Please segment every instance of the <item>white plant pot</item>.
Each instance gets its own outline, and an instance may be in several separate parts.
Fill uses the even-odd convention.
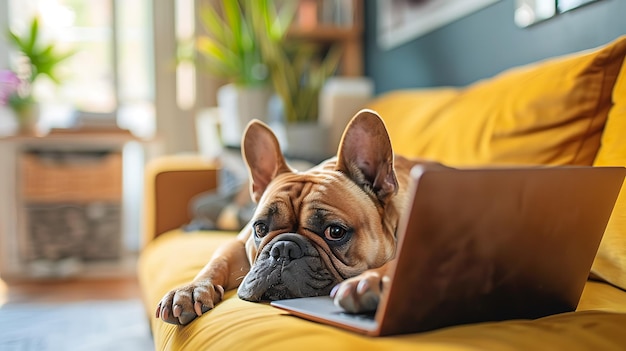
[[[316,122],[300,122],[296,123],[287,123],[285,126],[285,135],[286,143],[283,147],[285,154],[289,157],[306,160],[316,163],[330,157],[327,146],[329,134],[328,127],[322,125]]]
[[[240,147],[243,132],[248,123],[253,119],[266,120],[268,102],[271,95],[271,91],[267,86],[259,87],[240,87],[233,84],[228,84],[219,88],[217,94],[217,99],[220,111],[219,114],[221,129],[221,135],[223,143],[228,146]]]

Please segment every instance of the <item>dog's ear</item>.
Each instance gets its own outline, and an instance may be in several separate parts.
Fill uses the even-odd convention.
[[[390,139],[384,123],[378,114],[371,110],[364,109],[360,111],[352,118],[345,130],[339,146],[337,162],[337,170],[345,173],[362,188],[372,190],[380,201],[385,202],[389,196],[394,194],[399,190],[393,162],[394,157]]]
[[[258,120],[253,120],[247,125],[242,142],[242,153],[248,169],[251,187],[251,196],[254,201],[258,202],[271,180],[279,174],[285,172],[291,172],[290,168],[286,163],[281,151],[277,138],[268,126]]]

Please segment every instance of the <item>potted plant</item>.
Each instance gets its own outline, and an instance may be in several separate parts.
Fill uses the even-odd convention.
[[[333,75],[339,63],[341,53],[337,47],[331,47],[325,55],[320,55],[320,48],[312,43],[287,40],[286,36],[297,9],[298,1],[284,1],[277,3],[272,0],[221,0],[222,15],[212,6],[203,7],[200,12],[200,18],[209,35],[198,37],[196,47],[203,57],[206,69],[215,76],[225,78],[230,82],[218,90],[222,139],[226,145],[239,146],[243,129],[250,119],[257,118],[271,123],[276,130],[282,128],[286,132],[276,131],[278,135],[285,135],[281,143],[291,156],[317,157],[324,153],[326,132],[317,122],[319,94],[328,77]],[[267,105],[273,93],[272,104]]]
[[[285,40],[285,32],[290,24],[291,17],[283,16],[277,11],[271,0],[255,0],[251,5],[252,13],[261,15],[252,17],[252,22],[264,62],[268,69],[269,77],[276,94],[270,118],[274,129],[284,129],[276,134],[284,134],[282,143],[286,153],[291,156],[309,159],[321,159],[327,156],[326,139],[328,132],[318,121],[320,91],[329,77],[335,73],[342,54],[338,47],[332,47],[324,54],[319,46],[310,42],[300,42],[293,40]]]
[[[21,133],[33,133],[39,117],[39,107],[33,95],[33,86],[43,74],[56,83],[60,83],[55,71],[59,63],[71,56],[74,52],[56,53],[54,44],[42,44],[40,36],[40,22],[38,17],[34,17],[30,23],[28,32],[20,35],[9,29],[8,34],[9,42],[14,45],[21,54],[14,71],[4,70],[0,75],[0,86],[3,90],[0,94],[0,103],[6,103],[15,113]]]
[[[217,97],[219,108],[222,141],[228,146],[239,146],[244,128],[251,119],[256,118],[263,120],[267,112],[268,101],[272,93],[268,80],[268,70],[258,44],[258,38],[269,33],[254,33],[254,29],[251,24],[253,16],[269,16],[269,11],[253,13],[255,0],[244,0],[240,1],[222,0],[220,4],[221,12],[211,6],[205,6],[200,9],[200,20],[209,35],[199,36],[196,41],[196,48],[204,60],[201,64],[214,76],[226,79],[229,83],[219,88]],[[284,37],[285,30],[273,34]]]

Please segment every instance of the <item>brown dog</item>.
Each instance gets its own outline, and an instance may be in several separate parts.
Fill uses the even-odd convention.
[[[257,121],[251,122],[246,129],[242,145],[242,152],[249,169],[252,199],[258,204],[252,220],[233,241],[218,249],[208,263],[191,283],[167,293],[157,306],[156,316],[169,323],[185,325],[215,306],[222,299],[225,290],[237,288],[239,297],[251,301],[271,300],[331,294],[339,305],[352,312],[375,310],[384,286],[384,273],[396,250],[396,228],[406,202],[405,195],[411,167],[419,162],[394,156],[389,137],[383,122],[377,114],[370,110],[362,110],[351,120],[342,137],[337,156],[305,172],[296,172],[289,167],[282,154],[276,137],[267,126]]]

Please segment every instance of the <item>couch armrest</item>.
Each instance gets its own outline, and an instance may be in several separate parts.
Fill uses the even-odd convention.
[[[192,197],[200,193],[211,190],[217,187],[219,165],[214,161],[210,161],[197,155],[175,155],[158,157],[147,164],[145,171],[143,229],[142,245],[146,244],[161,234],[170,230],[175,229],[190,221],[191,215],[189,208],[189,202]]]

